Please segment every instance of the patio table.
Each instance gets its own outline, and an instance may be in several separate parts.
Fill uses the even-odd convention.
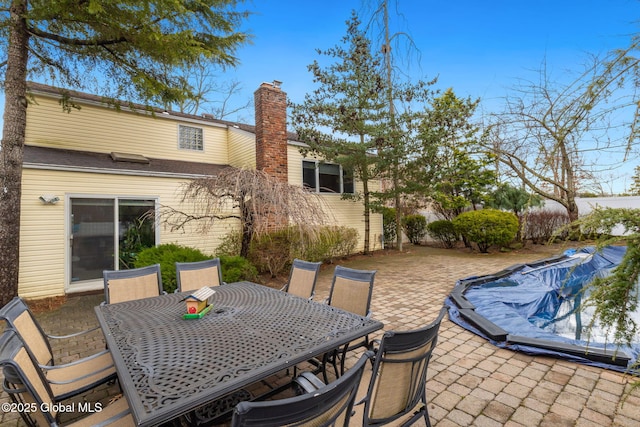
[[[310,359],[382,328],[381,322],[250,282],[238,282],[215,287],[212,310],[200,319],[182,319],[186,305],[182,300],[189,293],[180,293],[99,306],[95,310],[113,357],[122,390],[130,405],[134,419],[141,426],[154,426],[186,414],[195,409],[278,372]]]

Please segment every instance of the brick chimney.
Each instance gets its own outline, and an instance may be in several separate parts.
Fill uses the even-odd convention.
[[[272,83],[264,83],[254,92],[256,145],[256,168],[262,170],[274,177],[284,182],[288,182],[287,139],[286,116],[287,99],[286,93],[281,90],[279,80]]]

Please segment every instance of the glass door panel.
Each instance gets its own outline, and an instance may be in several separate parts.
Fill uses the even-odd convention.
[[[71,282],[100,279],[104,269],[114,269],[115,238],[114,213],[114,206],[115,200],[111,199],[77,198],[71,198],[71,222],[72,226],[71,239]]]
[[[118,202],[119,238],[119,270],[133,268],[133,261],[138,252],[142,249],[155,246],[155,202],[151,200],[120,199]]]

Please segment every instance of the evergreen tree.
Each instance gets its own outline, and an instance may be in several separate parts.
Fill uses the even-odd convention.
[[[236,62],[235,49],[247,40],[247,35],[237,30],[247,14],[234,11],[237,0],[202,0],[195,2],[156,0],[143,2],[116,0],[93,1],[47,0],[3,0],[0,4],[0,53],[0,73],[4,79],[5,101],[3,130],[0,157],[0,280],[0,306],[17,294],[18,285],[21,183],[28,101],[26,80],[39,77],[52,78],[62,86],[83,89],[90,84],[99,89],[97,93],[110,97],[163,104],[176,102],[192,96],[191,90],[183,85],[178,71],[205,57],[213,64],[233,66]],[[67,110],[72,106],[63,98]]]
[[[435,98],[430,109],[426,111],[420,130],[421,152],[415,163],[415,171],[414,180],[429,184],[424,190],[429,196],[435,208],[443,218],[451,220],[470,206],[474,207],[485,201],[489,192],[496,185],[496,174],[492,168],[493,158],[485,154],[479,147],[479,128],[471,121],[479,101],[458,98],[452,89],[448,89],[440,96]]]
[[[634,174],[632,177],[633,182],[631,186],[629,191],[631,195],[636,196],[640,195],[640,166],[636,166],[634,169]]]
[[[356,14],[352,12],[352,17],[347,23],[347,33],[343,38],[341,44],[326,50],[318,50],[318,54],[334,59],[334,63],[324,68],[316,61],[308,67],[319,87],[306,95],[303,103],[292,106],[291,122],[300,139],[309,145],[301,150],[304,155],[318,156],[326,161],[337,162],[362,183],[362,191],[358,193],[343,193],[342,198],[363,199],[365,224],[364,253],[370,252],[370,213],[374,200],[370,186],[370,181],[378,176],[377,159],[374,154],[384,117],[383,80],[379,73],[381,59],[371,52],[371,44],[360,28],[361,24]]]

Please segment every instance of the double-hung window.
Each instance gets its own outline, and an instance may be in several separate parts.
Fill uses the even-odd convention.
[[[309,161],[305,160],[303,163],[303,183],[304,187],[316,192],[325,193],[354,193],[354,184],[353,175],[345,170],[339,164],[326,163],[322,163],[315,161]]]
[[[203,136],[203,129],[197,127],[182,125],[178,125],[179,141],[179,149],[198,151],[204,151]]]

